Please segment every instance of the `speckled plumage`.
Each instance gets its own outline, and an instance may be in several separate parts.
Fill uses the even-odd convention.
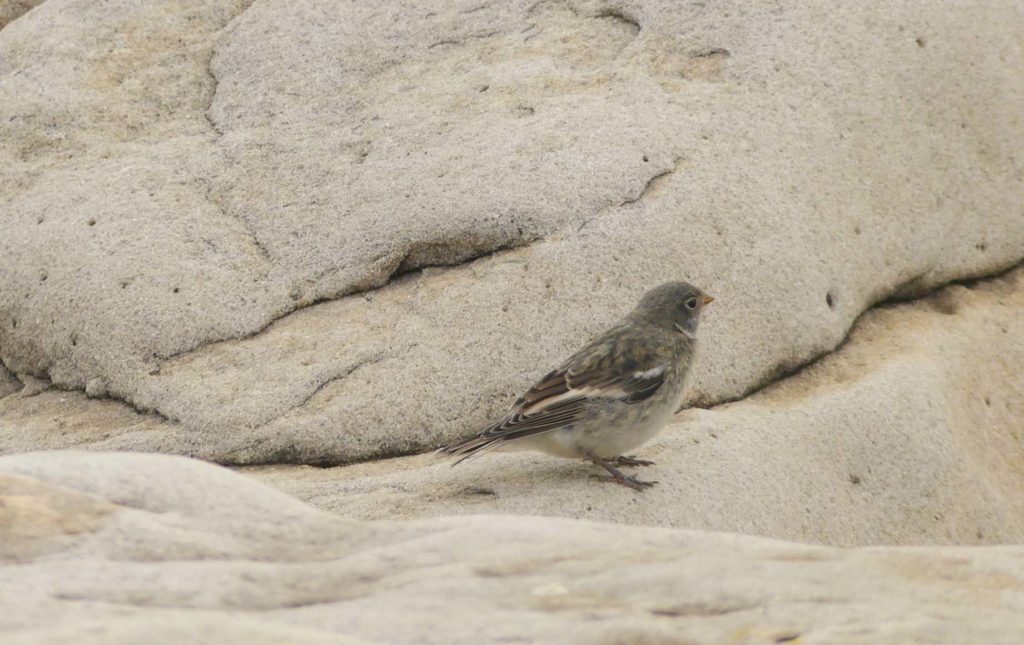
[[[570,357],[559,368],[550,372],[516,400],[505,415],[474,436],[442,448],[441,452],[461,457],[458,461],[495,447],[537,449],[559,457],[588,459],[610,471],[612,480],[637,489],[650,484],[622,474],[608,462],[614,460],[639,466],[648,463],[621,457],[625,452],[640,446],[656,434],[680,405],[696,343],[696,331],[702,307],[713,299],[686,282],[669,282],[649,291],[625,318]]]

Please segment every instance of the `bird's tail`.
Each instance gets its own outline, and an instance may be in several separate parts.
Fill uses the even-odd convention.
[[[487,436],[482,432],[468,438],[460,440],[446,446],[439,448],[436,452],[439,456],[458,457],[452,464],[453,467],[472,457],[482,454],[496,447],[503,441],[503,437]]]

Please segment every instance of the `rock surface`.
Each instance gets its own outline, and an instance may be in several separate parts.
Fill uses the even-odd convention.
[[[0,642],[7,643],[475,643],[488,641],[628,643],[1018,643],[1024,640],[1024,546],[1024,481],[1024,118],[1024,12],[1011,4],[776,2],[641,0],[442,0],[356,3],[231,0],[0,0]],[[330,465],[424,450],[477,429],[538,375],[630,308],[644,288],[683,277],[719,299],[707,312],[689,403],[716,407],[686,410],[642,455],[659,463],[642,474],[661,483],[643,494],[591,481],[585,464],[528,454],[493,454],[454,469],[428,454],[319,470],[291,463]],[[179,453],[244,466],[238,472],[178,456],[111,453],[107,450]],[[929,292],[951,281],[997,274],[1006,274]]]
[[[335,463],[420,450],[465,433],[501,409],[517,391],[627,309],[643,289],[666,279],[689,278],[719,298],[702,331],[704,346],[690,401],[706,404],[734,398],[835,347],[864,308],[892,294],[912,294],[952,279],[991,273],[1019,261],[1024,247],[1022,12],[1010,5],[975,7],[934,1],[898,8],[889,3],[602,2],[250,3],[234,0],[92,3],[49,0],[0,30],[0,358],[13,372],[48,378],[58,386],[121,399],[178,422],[175,429],[110,436],[111,447],[177,452],[232,463]]]
[[[171,456],[64,452],[0,456],[0,635],[5,643],[130,642],[142,637],[153,643],[245,641],[259,643],[473,643],[502,641],[614,643],[907,643],[962,642],[1017,643],[1024,635],[1024,550],[1020,547],[835,549],[724,534],[620,526],[552,518],[495,516],[437,519],[403,523],[347,521],[313,509],[221,467]]]
[[[640,470],[641,477],[661,482],[643,493],[590,481],[594,466],[530,453],[488,454],[450,469],[450,461],[425,455],[330,469],[274,466],[245,471],[314,505],[354,518],[371,519],[485,513],[542,514],[640,524],[728,531],[840,545],[1021,543],[1024,539],[1024,376],[1024,271],[1023,267],[997,279],[948,288],[920,301],[876,308],[862,317],[842,349],[745,400],[707,410],[687,410],[639,455],[657,464]]]
[[[0,4],[0,29],[4,28],[7,24],[23,15],[35,6],[42,3],[43,0],[3,0]]]
[[[658,462],[641,473],[661,483],[640,495],[591,481],[592,466],[530,453],[491,454],[455,468],[429,454],[331,469],[285,466],[247,468],[244,472],[318,507],[357,519],[411,518],[472,513],[544,514],[624,523],[739,532],[778,538],[841,545],[888,544],[998,544],[1024,541],[1024,451],[1019,420],[1024,417],[1024,345],[1024,267],[1000,277],[948,288],[914,302],[878,307],[862,317],[840,351],[742,401],[705,410],[686,410],[640,455]],[[46,383],[30,380],[23,389],[0,401],[0,441],[8,451],[77,447],[104,450],[124,447],[126,438],[142,437],[150,445],[174,449],[174,425],[155,416],[137,414],[118,402],[87,399],[83,393],[46,389]]]
[[[21,389],[22,385],[18,379],[1,365],[0,366],[0,399]]]

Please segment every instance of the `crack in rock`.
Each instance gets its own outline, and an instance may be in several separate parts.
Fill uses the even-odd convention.
[[[482,4],[477,6],[466,9],[459,10],[458,14],[459,13],[465,15],[474,13],[490,8],[490,4]]]
[[[660,184],[662,180],[676,171],[683,157],[676,157],[673,161],[672,167],[656,174],[649,179],[635,196],[626,199],[617,206],[621,207],[626,206],[637,202],[643,199],[655,191]]]
[[[0,400],[10,395],[24,390],[25,384],[17,375],[7,368],[1,357],[0,360]]]
[[[154,408],[149,408],[138,405],[128,397],[107,391],[101,394],[88,394],[84,388],[65,387],[54,384],[49,374],[21,374],[20,378],[8,370],[16,381],[23,386],[17,390],[8,394],[21,393],[22,398],[31,398],[51,389],[64,392],[83,393],[88,399],[98,401],[110,401],[124,406],[141,415],[156,417],[165,422],[172,425],[180,425],[178,420],[165,414]],[[0,367],[6,368],[0,360]],[[30,377],[26,380],[22,380],[26,377]]]
[[[413,242],[399,255],[401,259],[389,273],[388,283],[399,277],[425,268],[455,266],[501,252],[515,249],[530,245],[540,239],[535,237],[524,237],[516,239],[510,239],[489,244],[481,240],[463,239]]]
[[[42,4],[46,0],[6,0],[0,3],[0,30],[2,30],[22,17],[27,14],[36,7]]]
[[[626,25],[631,32],[633,36],[637,35],[641,29],[640,23],[634,18],[619,9],[611,8],[607,8],[599,11],[594,17],[600,19],[611,19],[616,20]]]
[[[381,256],[375,262],[384,261],[383,268],[386,275],[380,283],[369,286],[356,285],[335,294],[316,298],[306,303],[298,303],[271,317],[266,323],[256,330],[245,335],[210,339],[160,358],[161,364],[169,362],[208,346],[223,342],[248,340],[261,334],[275,323],[290,315],[320,304],[359,294],[366,294],[385,288],[396,278],[428,268],[461,266],[483,258],[525,247],[547,239],[542,237],[510,239],[492,246],[480,248],[465,244],[467,250],[456,253],[458,259],[451,261],[437,261],[437,254],[426,253],[427,249],[451,251],[456,248],[463,248],[457,241],[425,241],[413,242],[402,251]],[[679,156],[674,158],[672,166],[657,173],[648,179],[636,194],[619,202],[618,207],[635,203],[652,193],[664,179],[679,167],[683,157]],[[598,215],[612,206],[605,206],[598,210]],[[591,220],[586,220],[577,230],[581,230]],[[254,235],[257,246],[266,251]],[[322,278],[322,274],[314,278],[314,283]],[[417,259],[421,255],[430,257]]]
[[[379,363],[390,358],[396,358],[401,352],[387,351],[380,351],[356,363],[338,374],[329,377],[317,385],[305,396],[299,401],[278,414],[274,415],[253,427],[260,428],[271,424],[295,410],[305,406],[328,386],[336,382],[349,377],[362,368]]]
[[[480,259],[519,249],[541,240],[537,239],[512,240],[494,247],[479,249],[457,261],[418,264],[414,266],[408,261],[409,251],[390,253],[380,257],[377,261],[383,261],[386,275],[380,283],[368,287],[357,285],[334,294],[319,297],[304,303],[299,303],[276,314],[272,314],[270,319],[253,332],[242,335],[210,339],[165,356],[159,356],[161,366],[208,346],[224,342],[249,340],[262,334],[279,321],[291,315],[312,307],[351,296],[369,294],[387,287],[394,279],[429,268],[444,267],[454,267],[472,263]]]
[[[247,236],[253,244],[260,257],[268,264],[273,265],[274,261],[268,249],[263,243],[250,223],[244,216],[236,216],[229,212],[220,200],[215,197],[212,182],[206,178],[199,178],[198,182],[204,186],[203,191],[203,197],[205,201],[214,207],[223,216],[234,221],[238,221],[247,234]]]
[[[751,397],[779,382],[795,375],[843,349],[850,340],[853,331],[860,319],[872,309],[932,298],[948,287],[956,285],[972,286],[979,283],[999,278],[1013,271],[1024,267],[1024,256],[1012,264],[993,272],[947,281],[912,299],[894,295],[881,299],[865,308],[851,323],[843,337],[833,348],[795,365],[781,364],[763,380],[736,397],[697,402],[688,407],[714,407],[734,403]],[[382,445],[379,449],[358,460],[342,461],[333,458],[311,459],[293,448],[294,454],[285,448],[275,454],[274,458],[265,460],[260,464],[299,464],[327,467],[418,454],[437,447],[433,446],[402,449]],[[306,405],[332,383],[350,376],[362,368],[393,358],[413,347],[409,346],[397,352],[387,350],[372,354],[351,367],[317,385],[301,400],[256,427],[263,427]],[[117,402],[141,414],[154,416],[172,425],[179,426],[179,421],[155,409],[138,407],[129,398],[108,392],[100,396],[90,396],[91,399]],[[53,385],[46,376],[32,376],[41,380],[43,388],[55,387],[64,391],[79,391],[74,388],[60,388]],[[229,457],[218,460],[222,463],[238,465],[254,465],[248,461],[236,464]],[[7,369],[1,360],[0,369]]]
[[[435,42],[427,46],[427,49],[432,49],[443,46],[454,46],[463,45],[472,40],[480,40],[492,37],[500,33],[500,30],[488,30],[490,31],[481,32],[474,34],[469,34],[465,37],[460,39],[446,39]]]
[[[225,133],[210,114],[214,102],[215,102],[219,86],[219,80],[213,70],[213,60],[217,53],[216,40],[221,33],[251,8],[255,0],[248,0],[241,5],[238,11],[228,18],[223,25],[212,37],[209,55],[205,63],[206,72],[211,82],[211,87],[209,93],[209,99],[202,111],[204,117],[219,140]]]
[[[340,293],[315,299],[309,302],[297,304],[273,316],[256,331],[242,336],[212,339],[163,357],[157,368],[210,345],[225,342],[249,340],[265,332],[275,323],[304,309],[352,295],[365,294],[385,288],[397,277],[435,266],[459,266],[490,256],[524,247],[543,239],[514,240],[490,249],[479,249],[455,263],[420,264],[410,260],[415,254],[415,244],[398,253],[388,255],[387,275],[381,284],[368,288],[353,288]],[[842,348],[848,340],[853,329],[860,317],[874,307],[908,300],[904,284],[893,289],[863,310],[851,323],[843,337],[832,349],[798,363],[781,363],[767,373],[766,377],[738,396],[725,399],[708,399],[695,401],[692,407],[709,407],[731,403],[747,398],[781,380],[793,375]],[[609,209],[634,204],[651,195],[666,178],[675,172],[682,160],[681,156],[674,158],[673,166],[651,176],[635,194],[613,205],[605,206],[598,210],[598,215]],[[1008,266],[994,272],[951,280],[919,293],[918,298],[925,298],[951,285],[998,277],[1024,264],[1024,257]],[[100,396],[89,397],[94,399],[116,401],[129,407],[139,413],[153,415],[169,423],[178,424],[179,420],[162,412],[158,409],[138,405],[128,396],[108,392]],[[349,374],[341,374],[317,386],[307,397],[278,416],[304,405],[331,382]],[[382,450],[380,454],[367,459],[396,456],[392,451]],[[368,364],[388,357],[384,356],[376,360],[370,360]],[[49,374],[39,377],[49,381]],[[276,417],[256,427],[271,423]],[[75,392],[77,388],[60,388]],[[580,225],[580,230],[593,218]],[[402,454],[415,454],[416,449]],[[440,243],[423,242],[427,246]]]
[[[683,157],[681,156],[676,156],[673,161],[671,166],[663,170],[658,172],[649,178],[635,195],[627,197],[616,204],[610,204],[602,207],[591,217],[583,221],[576,229],[576,233],[580,232],[595,219],[599,217],[609,210],[615,208],[620,208],[634,204],[653,194],[660,187],[667,177],[671,175],[680,167]]]
[[[205,63],[205,70],[211,84],[209,91],[209,97],[202,111],[204,119],[216,135],[215,144],[224,136],[225,132],[217,123],[211,114],[212,108],[215,101],[219,87],[219,79],[213,70],[213,61],[217,54],[216,40],[220,34],[239,18],[251,7],[255,0],[250,0],[242,5],[239,10],[227,20],[221,28],[212,37],[209,54]],[[205,186],[204,199],[218,209],[220,213],[227,217],[238,220],[247,231],[260,255],[268,263],[273,264],[273,260],[269,251],[260,239],[250,222],[243,216],[233,216],[227,209],[214,195],[213,178],[204,178],[200,180]]]
[[[942,291],[952,286],[961,285],[969,287],[980,282],[997,279],[1019,268],[1024,268],[1024,256],[1004,268],[980,275],[955,279],[936,285],[929,289],[918,288],[912,296],[908,296],[904,288],[907,283],[903,282],[895,287],[885,296],[864,308],[850,324],[841,340],[831,349],[803,361],[780,363],[769,369],[764,379],[753,385],[738,396],[721,399],[707,399],[694,401],[691,405],[678,408],[677,413],[687,407],[704,408],[708,409],[741,401],[756,395],[783,380],[793,377],[843,349],[849,342],[852,334],[858,322],[873,309],[935,298]],[[925,271],[911,281],[919,285]],[[946,313],[956,313],[944,311],[941,304],[935,308]]]
[[[691,54],[691,58],[729,58],[731,55],[727,49],[719,47],[718,47],[697,51]]]

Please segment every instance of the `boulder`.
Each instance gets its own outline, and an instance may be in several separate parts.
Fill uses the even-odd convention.
[[[402,522],[353,522],[313,509],[222,467],[165,455],[60,452],[0,456],[0,545],[0,635],[5,643],[114,642],[195,642],[378,643],[392,642],[467,643],[503,640],[537,642],[637,642],[844,643],[1019,642],[1024,635],[1024,552],[1020,547],[830,548],[718,533],[621,526],[580,520],[509,516],[463,517]],[[59,510],[63,521],[51,523],[52,511]]]
[[[430,454],[326,469],[291,465],[246,467],[244,473],[322,509],[360,520],[404,519],[483,513],[541,514],[628,524],[738,532],[782,539],[850,546],[869,544],[1004,544],[1024,541],[1024,462],[1019,421],[1024,415],[1024,384],[1019,366],[1024,360],[1024,268],[997,278],[949,287],[923,299],[873,308],[861,318],[840,350],[742,400],[708,409],[684,411],[638,455],[657,464],[636,472],[661,483],[643,494],[590,480],[594,466],[534,453],[490,453],[451,469],[449,461]],[[0,401],[0,440],[9,452],[69,448],[129,450],[140,445],[168,451],[191,440],[174,423],[135,412],[121,404],[31,383]]]
[[[423,450],[465,434],[499,412],[517,392],[627,310],[645,289],[668,279],[689,279],[718,298],[701,331],[703,347],[688,402],[704,405],[736,399],[836,347],[865,308],[888,297],[916,295],[947,281],[995,273],[1022,260],[1024,183],[1020,12],[1010,6],[867,3],[533,2],[336,3],[325,0],[251,4],[237,0],[86,3],[48,0],[0,30],[0,359],[11,370],[153,412],[177,424],[173,433],[132,433],[112,443],[241,464],[288,462],[332,464]]]
[[[736,532],[837,545],[890,544],[991,544],[1024,542],[1024,429],[1024,372],[1024,268],[1000,278],[950,287],[924,299],[872,309],[859,320],[847,341],[835,353],[739,402],[681,413],[639,456],[657,462],[653,467],[625,470],[660,483],[640,493],[589,479],[599,471],[594,466],[533,453],[487,454],[451,468],[451,460],[423,455],[329,469],[287,466],[256,467],[245,472],[324,509],[362,520],[486,513],[540,514],[625,523]]]

